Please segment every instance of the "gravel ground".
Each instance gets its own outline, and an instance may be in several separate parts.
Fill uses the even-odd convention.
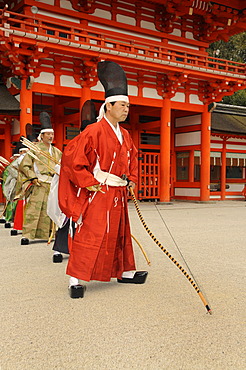
[[[151,261],[151,266],[147,265],[141,251],[133,242],[138,269],[150,271],[145,285],[118,284],[114,278],[110,283],[88,282],[84,299],[70,299],[67,288],[69,278],[65,275],[67,256],[61,264],[52,264],[52,246],[41,240],[26,246],[20,246],[21,235],[10,237],[10,230],[0,223],[1,269],[1,342],[0,370],[72,369],[77,370],[149,369],[194,370],[206,369],[233,370],[246,369],[245,338],[245,268],[246,211],[245,203],[240,201],[225,201],[205,204],[178,202],[168,205],[155,205],[151,203],[140,203],[140,208],[147,225],[161,243],[193,277],[211,306],[213,315],[207,314],[204,304],[191,284],[148,235],[142,226],[132,202],[129,207],[133,235],[141,242]]]

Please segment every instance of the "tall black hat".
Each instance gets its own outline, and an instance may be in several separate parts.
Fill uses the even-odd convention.
[[[19,155],[20,154],[20,150],[23,149],[28,149],[23,143],[19,141],[20,142],[16,142],[14,143],[15,147],[13,150],[12,155],[15,156]]]
[[[98,77],[104,88],[105,92],[105,99],[112,96],[119,95],[128,96],[128,94],[127,79],[124,71],[121,66],[120,67],[117,63],[110,61],[104,61],[98,63],[97,68]]]
[[[87,100],[83,105],[83,106],[81,110],[81,123],[80,130],[81,132],[89,125],[95,122],[96,122],[96,109],[94,104],[91,100]]]
[[[41,112],[39,116],[39,120],[41,124],[41,129],[40,133],[48,132],[52,131],[53,133],[54,131],[52,127],[51,120],[49,114],[46,112]]]
[[[12,151],[12,156],[18,156],[19,154],[19,143],[17,142],[18,143],[15,142],[14,144],[15,146]]]
[[[121,66],[114,62],[110,61],[104,61],[98,63],[97,68],[98,77],[104,88],[105,92],[105,102],[100,108],[98,120],[100,120],[103,116],[104,107],[107,102],[122,101],[129,102],[128,96],[128,92],[127,79],[124,71]]]

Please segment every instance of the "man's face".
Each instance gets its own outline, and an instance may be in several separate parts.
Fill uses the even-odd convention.
[[[51,144],[53,141],[54,137],[54,133],[52,132],[46,132],[41,135],[43,143],[46,144]]]
[[[120,122],[121,122],[125,121],[129,112],[129,103],[122,101],[116,101],[114,105],[113,105],[110,103],[107,104],[107,111],[109,115],[109,119],[113,119],[113,121]]]

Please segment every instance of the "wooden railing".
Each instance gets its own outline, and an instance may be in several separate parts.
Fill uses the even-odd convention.
[[[45,48],[51,48],[56,44],[62,47],[70,46],[72,55],[72,49],[82,49],[90,51],[122,56],[128,58],[135,58],[139,60],[161,64],[167,64],[178,67],[227,75],[236,75],[245,79],[246,65],[242,63],[207,56],[205,52],[188,50],[188,45],[186,51],[178,47],[168,45],[160,36],[160,41],[137,36],[130,34],[124,35],[124,30],[107,31],[102,29],[70,22],[60,21],[50,18],[49,20],[38,17],[24,15],[4,10],[0,10],[0,31],[3,36],[21,38],[21,42],[30,43],[32,39],[41,42],[46,42]]]

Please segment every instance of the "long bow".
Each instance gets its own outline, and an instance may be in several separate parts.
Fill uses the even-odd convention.
[[[211,308],[209,307],[208,303],[205,298],[197,284],[194,281],[187,272],[167,250],[167,249],[162,246],[162,244],[161,244],[150,230],[145,222],[140,210],[133,190],[132,187],[129,187],[130,192],[136,209],[138,215],[145,229],[150,236],[159,247],[166,255],[178,268],[188,280],[193,287],[195,289],[203,303],[206,309],[209,314],[212,314]]]

